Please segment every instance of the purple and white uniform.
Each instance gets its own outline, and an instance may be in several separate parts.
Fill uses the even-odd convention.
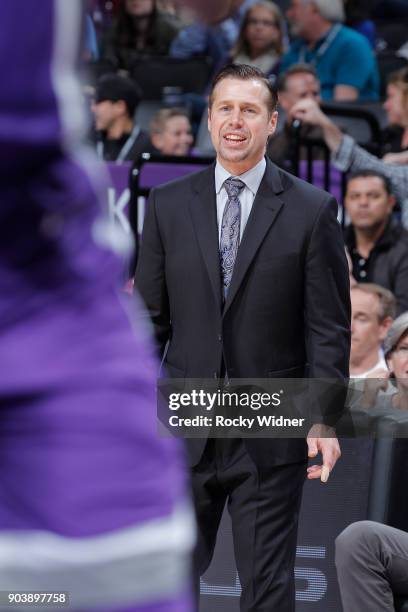
[[[181,451],[175,440],[159,438],[156,432],[155,377],[157,367],[143,329],[131,325],[117,294],[119,263],[108,243],[113,241],[100,214],[94,179],[82,162],[84,155],[78,141],[82,126],[81,95],[73,69],[79,50],[82,15],[80,0],[13,0],[2,5],[0,47],[0,288],[0,590],[70,591],[72,610],[134,610],[146,612],[189,612],[188,562],[193,540],[190,512],[186,504]]]

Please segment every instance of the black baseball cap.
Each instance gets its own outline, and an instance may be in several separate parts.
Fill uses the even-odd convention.
[[[95,100],[96,103],[106,101],[116,102],[122,99],[126,104],[129,116],[133,117],[137,107],[142,97],[141,91],[137,84],[129,78],[117,75],[110,74],[100,77],[96,85]]]

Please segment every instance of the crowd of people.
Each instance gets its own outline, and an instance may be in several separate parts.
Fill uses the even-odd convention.
[[[307,158],[307,142],[324,143],[323,148],[314,150],[314,159],[322,159],[327,149],[333,165],[347,175],[343,204],[346,220],[343,238],[350,269],[351,330],[350,377],[361,382],[363,408],[369,411],[384,406],[389,410],[408,410],[408,192],[408,64],[381,76],[386,81],[381,88],[377,51],[379,47],[373,16],[380,3],[370,9],[362,3],[337,0],[292,0],[284,5],[266,0],[248,0],[233,2],[227,14],[220,14],[210,2],[198,21],[193,19],[190,3],[166,3],[166,14],[154,0],[123,0],[117,18],[101,47],[101,57],[108,57],[120,72],[115,78],[124,82],[131,74],[131,63],[152,52],[182,59],[200,56],[210,57],[212,75],[228,64],[245,64],[259,69],[275,84],[279,97],[279,126],[268,139],[266,154],[274,163],[290,172],[296,172],[295,159]],[[362,522],[349,526],[336,540],[336,563],[343,606],[346,612],[392,610],[394,593],[406,593],[406,560],[408,547],[406,534],[385,525]],[[169,155],[200,154],[200,142],[194,143],[198,123],[206,119],[208,99],[205,89],[200,94],[180,96],[185,108],[162,108],[151,119],[148,151]],[[348,104],[368,110],[375,108],[382,111],[380,139],[362,146],[325,108],[324,102]],[[165,33],[154,48],[154,37],[159,26]],[[139,272],[139,289],[145,290],[148,279]],[[103,80],[95,85],[97,94]],[[385,99],[380,97],[380,90],[385,90]],[[126,138],[133,128],[129,123]],[[386,9],[398,11],[398,5]],[[134,159],[134,150],[126,159]]]
[[[318,0],[292,0],[288,3],[265,0],[235,0],[225,13],[203,3],[185,2],[161,3],[155,0],[124,0],[116,3],[116,15],[100,37],[99,57],[111,60],[115,68],[114,73],[100,77],[95,86],[92,110],[94,121],[93,141],[100,159],[117,162],[135,160],[144,152],[176,156],[201,155],[193,113],[196,108],[206,116],[208,100],[204,90],[201,96],[185,94],[177,106],[164,104],[152,114],[149,124],[138,125],[137,108],[144,101],[142,88],[131,77],[131,64],[151,55],[164,55],[177,58],[209,55],[213,71],[232,62],[257,67],[275,83],[279,98],[278,127],[268,140],[267,156],[280,167],[293,173],[295,157],[306,158],[308,141],[321,143],[331,154],[331,163],[347,175],[343,204],[345,214],[344,242],[350,259],[352,278],[359,284],[374,284],[392,292],[396,301],[396,313],[401,314],[408,309],[408,107],[408,66],[391,72],[387,77],[385,100],[379,100],[379,77],[375,47],[375,18],[360,3]],[[372,143],[381,157],[373,154],[369,145],[362,147],[322,105],[325,101],[367,106],[367,100],[375,101],[377,110],[382,107],[383,118],[379,142]],[[314,159],[322,158],[325,148],[314,149]]]

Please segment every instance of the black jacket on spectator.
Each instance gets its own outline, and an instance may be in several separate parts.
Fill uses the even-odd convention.
[[[120,139],[107,139],[102,137],[98,140],[97,149],[99,157],[106,161],[117,161],[127,142],[131,134],[126,133]],[[155,152],[149,136],[145,131],[140,130],[131,147],[126,151],[126,155],[119,161],[134,161],[139,158],[142,153],[146,152],[150,153]]]
[[[367,259],[363,258],[357,251],[354,230],[351,224],[345,231],[345,242],[351,256],[353,267],[353,275],[358,282],[372,282],[391,290],[395,295],[397,302],[397,316],[408,309],[408,231],[391,218],[384,232],[375,245]]]

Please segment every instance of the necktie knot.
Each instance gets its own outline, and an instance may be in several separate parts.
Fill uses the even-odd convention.
[[[240,191],[245,187],[245,183],[239,179],[234,177],[230,177],[224,181],[224,185],[227,192],[229,198],[234,198],[238,197]]]

